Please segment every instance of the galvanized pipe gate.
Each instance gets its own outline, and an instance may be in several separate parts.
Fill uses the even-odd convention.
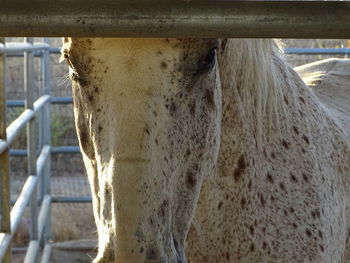
[[[30,207],[30,241],[24,263],[37,262],[39,247],[45,247],[44,252],[44,256],[49,253],[50,246],[47,242],[50,235],[50,208],[51,204],[50,187],[50,164],[51,148],[50,143],[51,139],[50,132],[50,64],[48,46],[45,39],[43,44],[33,45],[33,38],[27,38],[25,44],[13,46],[6,46],[3,37],[0,42],[0,127],[1,131],[0,136],[0,200],[1,204],[0,209],[1,218],[0,249],[0,262],[10,262],[11,245],[11,241],[18,227],[21,218],[28,203]],[[6,128],[6,108],[5,89],[6,53],[24,51],[24,86],[26,94],[25,109],[21,115]],[[20,130],[26,126],[27,130],[28,177],[19,196],[10,212],[9,158],[9,149],[11,144],[18,135]],[[34,101],[34,59],[33,50],[42,50],[41,63],[42,84],[40,91],[41,95],[38,99]],[[36,127],[36,121],[38,121],[39,136],[37,136]]]

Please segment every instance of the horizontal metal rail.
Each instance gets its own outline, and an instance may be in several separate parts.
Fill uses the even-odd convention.
[[[73,101],[72,97],[52,97],[50,100],[51,104],[71,104]],[[23,100],[7,100],[6,104],[8,108],[9,107],[24,107],[25,105],[25,101]]]
[[[92,197],[90,196],[75,196],[77,197],[71,196],[51,196],[51,203],[91,203],[92,201]],[[16,203],[16,200],[11,200],[10,203],[12,205]]]
[[[90,203],[92,202],[92,198],[93,197],[89,196],[73,197],[69,196],[53,196],[52,199],[52,203]]]
[[[73,102],[73,98],[71,97],[55,97],[51,98],[51,103],[54,104],[72,104]]]
[[[14,52],[12,53],[6,54],[6,57],[23,57],[23,52]],[[61,52],[60,53],[60,48],[53,48],[51,47],[47,49],[50,52],[48,53],[55,54],[60,54]],[[37,57],[41,57],[43,53],[43,51],[41,50],[37,50],[33,51],[33,56]]]
[[[336,54],[339,55],[343,55],[350,54],[350,48],[287,48],[284,50],[286,54],[291,54],[310,55],[320,55],[324,54],[325,55],[332,55]]]
[[[80,153],[80,147],[78,146],[58,146],[54,147],[51,147],[51,153]],[[10,156],[16,156],[18,157],[27,155],[27,150],[23,149],[10,149]]]
[[[287,54],[349,54],[350,52],[350,48],[285,48],[284,51]],[[59,48],[49,48],[49,52],[52,54],[59,54],[61,53],[61,49]],[[10,53],[12,54],[7,54],[8,57],[21,56],[24,54],[20,53]],[[41,56],[42,52],[40,51],[34,51],[33,54],[35,56]],[[53,100],[52,103],[56,103]],[[51,99],[55,99],[57,98],[53,98]]]
[[[6,54],[22,52],[28,52],[46,49],[50,48],[49,47],[49,45],[45,43],[30,44],[28,43],[7,43],[6,45],[0,44],[0,53],[6,53]]]
[[[172,0],[168,1],[156,0],[141,1],[131,0],[88,0],[32,1],[20,0],[16,1],[6,1],[1,5],[0,14],[0,35],[23,36],[52,36],[129,37],[201,37],[270,38],[274,37],[285,38],[350,38],[350,3],[346,1],[228,1],[221,0],[217,1],[204,0],[194,1],[180,1]]]
[[[50,101],[50,96],[46,95],[42,95],[34,104],[34,108],[33,110],[29,109],[25,110],[17,119],[10,124],[6,130],[7,134],[7,139],[6,141],[2,140],[0,140],[0,153],[2,153],[5,149],[9,147],[14,140],[18,134],[21,128],[23,128],[25,124],[27,124],[35,115],[46,103]]]

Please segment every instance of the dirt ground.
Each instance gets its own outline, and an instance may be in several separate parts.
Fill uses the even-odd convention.
[[[85,239],[89,241],[79,242],[83,245],[92,244],[96,236],[91,204],[52,204],[52,242],[58,242]],[[52,179],[51,186],[53,195],[66,196],[89,196],[90,192],[83,165],[80,154],[54,154],[52,158]],[[74,128],[72,112],[72,106],[53,106],[52,129],[52,141],[54,146],[63,145],[78,145]],[[24,99],[23,82],[23,58],[8,58],[7,99]],[[71,96],[71,90],[69,82],[67,78],[67,69],[64,63],[58,63],[59,59],[59,55],[51,55],[52,67],[52,96],[63,97],[67,97]],[[26,177],[26,158],[20,157],[11,157],[11,198],[15,200]],[[80,253],[63,249],[64,245],[55,248],[52,262],[65,262],[69,263],[82,262],[91,262],[92,253],[88,256],[90,251],[84,250]],[[284,40],[287,47],[347,47],[349,41],[343,40]],[[332,56],[310,55],[286,55],[287,59],[292,66],[296,66],[322,59],[327,58]],[[28,245],[28,234],[26,226],[28,225],[28,219],[25,218],[22,223],[20,234],[15,237],[15,246],[20,247]],[[25,148],[26,143],[25,132],[13,143],[13,148],[21,149]],[[17,109],[9,109],[9,121],[14,119],[21,111]],[[61,40],[53,37],[50,42],[53,47],[60,47]],[[17,253],[14,257],[14,262],[23,262],[23,255]],[[37,71],[36,85],[40,87],[41,81]],[[9,41],[22,41],[22,39],[16,38],[9,39]],[[36,65],[39,66],[39,60],[36,59]],[[347,56],[337,56],[344,59]],[[35,91],[39,94],[39,88]],[[71,258],[70,262],[67,258],[67,256]]]

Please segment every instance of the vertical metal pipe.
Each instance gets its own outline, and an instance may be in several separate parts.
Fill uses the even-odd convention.
[[[26,99],[25,104],[26,109],[33,109],[34,95],[34,85],[33,56],[32,52],[26,52],[24,58],[24,83],[26,95]],[[28,122],[27,127],[27,147],[28,169],[28,175],[32,175],[36,176],[36,145],[35,122],[34,118]],[[30,240],[38,240],[38,214],[37,191],[37,186],[33,192],[30,202]],[[25,42],[33,44],[33,38],[25,38]]]
[[[43,109],[41,109],[37,114],[37,126],[38,130],[37,137],[37,146],[38,152],[39,154],[44,144],[43,140],[44,134],[43,121],[44,123]],[[39,78],[40,84],[38,92],[38,97],[42,96],[44,93],[43,74],[44,68],[43,57],[43,53],[44,52],[40,51],[40,65]],[[41,203],[43,196],[44,193],[42,191],[43,187],[42,186],[39,190],[39,197],[40,203]],[[34,60],[34,64],[35,62],[35,57],[33,52]]]
[[[9,168],[9,148],[0,155],[0,232],[10,233],[11,229],[10,224],[10,191]],[[0,54],[0,139],[6,140],[6,96],[5,87],[6,83],[5,78],[6,66],[5,62],[6,56],[5,54]],[[2,263],[9,263],[11,260],[11,256],[10,249],[9,247],[3,259]],[[5,44],[5,38],[0,38],[0,43]]]
[[[37,114],[37,125],[38,129],[37,140],[38,138],[37,145],[38,153],[40,153],[44,144],[44,138],[45,134],[44,127],[44,117],[44,108],[42,108]],[[43,50],[41,50],[40,61],[40,86],[38,95],[39,97],[43,95],[45,90],[44,83],[44,72],[45,68],[44,61],[44,55]],[[45,188],[44,184],[45,178],[44,179],[44,174],[43,172],[39,174],[36,175],[39,177],[38,194],[39,204],[41,204],[45,194]]]
[[[43,94],[51,96],[51,80],[50,53],[48,49],[43,50],[42,57],[42,63],[43,67],[42,72]],[[51,103],[47,103],[43,109],[43,144],[50,146],[51,144]],[[43,176],[44,180],[43,187],[43,194],[51,196],[51,151],[48,157],[46,163]],[[51,204],[48,210],[47,220],[44,234],[44,240],[45,242],[50,239],[51,235]],[[48,44],[48,38],[43,38],[44,43]]]

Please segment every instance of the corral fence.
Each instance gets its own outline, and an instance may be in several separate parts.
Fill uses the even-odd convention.
[[[79,152],[79,147],[71,146],[51,147],[50,104],[63,104],[72,103],[72,98],[51,98],[51,89],[50,53],[58,52],[58,49],[51,49],[46,38],[42,43],[33,43],[33,38],[26,38],[25,43],[5,43],[3,37],[0,42],[0,172],[0,262],[11,262],[11,242],[18,228],[26,207],[29,205],[30,217],[30,223],[29,227],[30,239],[25,258],[24,263],[38,262],[39,256],[39,251],[43,250],[41,257],[41,262],[49,262],[51,248],[50,237],[51,233],[50,224],[51,220],[50,216],[51,202],[91,202],[91,197],[69,197],[51,196],[50,186],[51,160],[51,153],[64,153]],[[6,59],[10,56],[24,56],[24,88],[26,95],[26,100],[6,100],[5,86],[6,82]],[[28,162],[28,176],[16,201],[10,199],[9,156],[27,156]],[[40,56],[41,87],[39,87],[39,98],[34,99],[35,78],[34,73],[34,56]],[[12,144],[25,126],[27,130],[27,149],[10,149]],[[24,111],[8,127],[6,123],[6,107],[24,107]]]
[[[350,35],[350,2],[344,1],[331,2],[327,1],[270,1],[266,2],[254,1],[173,1],[151,0],[147,1],[113,0],[97,1],[93,0],[75,1],[33,1],[15,0],[2,2],[0,13],[0,35],[17,36],[34,35],[38,37],[70,35],[74,36],[157,37],[226,37],[259,38],[273,37],[288,38],[339,38],[348,39]],[[58,50],[50,48],[45,38],[42,43],[33,44],[33,38],[27,38],[24,44],[5,44],[4,39],[0,37],[0,249],[0,262],[11,262],[11,242],[25,209],[29,204],[30,216],[30,240],[24,263],[37,262],[41,252],[41,262],[48,262],[52,245],[50,241],[50,215],[51,203],[55,201],[78,202],[89,202],[90,197],[80,199],[52,197],[50,189],[50,167],[51,153],[55,151],[77,152],[78,148],[65,147],[52,149],[50,131],[50,103],[70,103],[71,99],[51,98],[49,54]],[[26,93],[25,101],[6,102],[5,93],[5,81],[6,56],[24,54],[24,86]],[[18,155],[28,155],[28,177],[18,198],[11,209],[9,167],[9,154]],[[34,55],[40,56],[42,82],[38,99],[34,100],[33,93],[34,86],[33,69]],[[27,149],[11,151],[9,147],[24,126],[27,130]],[[7,127],[6,123],[6,106],[25,106],[23,113]],[[349,54],[349,48],[341,50],[319,50],[307,51],[308,54],[328,53]],[[300,53],[300,50],[287,50],[287,53]],[[35,129],[36,121],[39,128],[37,134]]]
[[[24,211],[28,204],[30,208],[30,242],[27,251],[26,257],[24,262],[37,262],[39,248],[44,247],[43,260],[49,253],[50,246],[47,244],[50,234],[50,209],[51,205],[50,184],[50,164],[51,148],[50,143],[51,139],[50,134],[50,76],[49,47],[46,40],[39,44],[33,45],[33,38],[27,38],[25,43],[17,44],[0,44],[0,109],[1,113],[0,134],[0,208],[1,220],[0,249],[0,262],[10,262],[11,242],[23,215]],[[25,104],[25,108],[21,115],[7,127],[6,122],[5,74],[6,70],[6,57],[14,53],[24,52],[24,87],[26,95]],[[9,162],[10,146],[25,126],[27,130],[27,146],[26,153],[28,160],[28,177],[17,200],[15,201],[10,213],[10,191]],[[41,71],[42,85],[40,88],[40,95],[38,99],[34,101],[34,60],[33,51],[41,49]],[[37,122],[39,132],[36,131],[36,120]],[[0,42],[5,43],[3,38]]]

